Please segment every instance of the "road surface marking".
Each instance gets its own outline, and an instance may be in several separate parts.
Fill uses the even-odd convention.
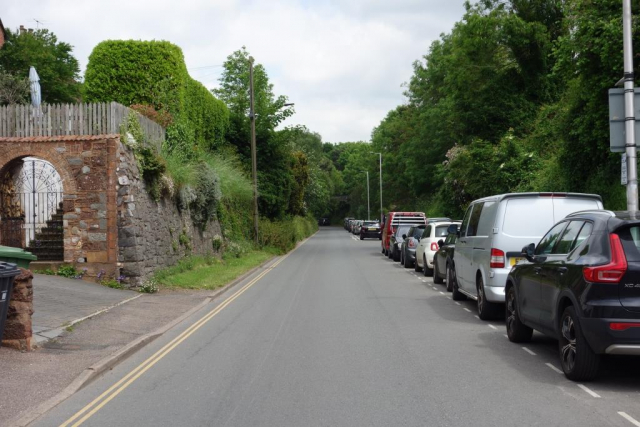
[[[555,366],[550,363],[546,363],[545,365],[552,369],[554,371],[559,374],[563,374],[563,371],[559,369]]]
[[[577,384],[577,386],[595,398],[599,398],[602,397],[587,387],[582,384]]]
[[[459,306],[462,305],[460,303],[456,301],[455,304]]]
[[[437,292],[437,287],[434,286],[432,287],[434,291],[435,289]]]
[[[503,334],[504,337],[508,339],[509,338],[507,334]]]
[[[488,324],[489,327],[495,330],[497,330],[497,329],[494,325],[490,324]]]
[[[469,308],[463,307],[464,310],[468,312],[471,312],[471,310],[467,309]]]
[[[452,300],[452,297],[451,296],[447,296],[448,299]]]
[[[298,248],[296,248],[277,261],[209,312],[147,359],[137,367],[109,388],[99,396],[63,423],[60,427],[67,427],[78,418],[83,416],[71,426],[76,427],[80,425],[108,403],[149,369],[200,328],[230,304],[242,294],[287,258],[292,253]]]
[[[636,420],[625,412],[618,412],[618,414],[624,418],[632,424],[637,427],[640,427],[640,422]]]
[[[440,294],[444,296],[446,295],[444,292],[440,291],[439,292]]]
[[[480,319],[478,315],[474,315],[474,316],[476,319]]]
[[[533,356],[537,356],[535,355],[537,354],[528,348],[523,346],[522,349],[526,352]]]

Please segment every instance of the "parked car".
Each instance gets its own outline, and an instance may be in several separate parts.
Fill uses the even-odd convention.
[[[601,355],[640,355],[640,219],[640,212],[585,211],[571,214],[550,229],[537,245],[533,243],[521,251],[526,260],[515,265],[508,276],[506,287],[507,302],[506,319],[507,335],[512,342],[526,342],[531,340],[533,328],[558,340],[560,361],[565,374],[570,380],[583,381],[593,379],[597,374]]]
[[[346,217],[344,220],[344,226],[345,230],[349,231],[349,222],[355,218],[350,217]]]
[[[450,220],[445,222],[436,222],[428,223],[415,253],[416,258],[415,271],[423,271],[425,276],[433,275],[434,261],[434,256],[439,248],[437,241],[447,237],[449,225],[456,224]]]
[[[356,220],[353,225],[352,228],[352,234],[357,235],[361,234],[360,233],[361,226],[363,222],[362,220]]]
[[[381,230],[380,223],[376,221],[365,221],[362,225],[360,233],[360,239],[363,240],[368,237],[380,238],[381,234]]]
[[[552,225],[572,212],[603,208],[601,198],[597,195],[570,193],[514,193],[488,197],[472,202],[465,215],[461,226],[455,248],[455,277],[452,298],[458,300],[468,297],[477,301],[478,314],[481,319],[489,319],[502,314],[504,309],[506,280],[512,266],[522,258],[521,248],[532,241],[538,241]]]
[[[321,226],[326,226],[330,225],[330,219],[326,217],[323,217],[318,220],[318,225]]]
[[[410,268],[414,267],[415,261],[415,255],[416,249],[423,234],[425,229],[426,225],[422,225],[412,226],[403,238],[401,249],[400,260],[401,264],[406,268]]]
[[[449,233],[445,239],[437,242],[439,248],[434,257],[434,266],[433,279],[434,283],[439,284],[446,282],[446,289],[448,292],[452,292],[455,279],[455,274],[451,277],[447,277],[447,272],[452,273],[455,271],[453,267],[455,243],[457,239],[457,232],[459,228],[459,223],[455,233]]]
[[[347,229],[349,233],[353,233],[353,228],[355,224],[356,220],[354,219],[350,219],[348,223],[348,229]]]
[[[408,232],[411,227],[410,225],[401,225],[396,228],[394,233],[390,237],[390,247],[388,257],[392,259],[397,262],[400,261],[400,257],[402,244],[404,240],[403,236],[405,236]]]
[[[382,253],[390,257],[393,248],[390,245],[390,241],[392,236],[400,225],[408,225],[406,226],[426,224],[426,218],[424,212],[389,212],[384,219],[382,227],[381,245]]]

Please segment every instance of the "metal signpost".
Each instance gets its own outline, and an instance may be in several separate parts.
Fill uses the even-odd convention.
[[[638,207],[637,166],[635,138],[634,88],[633,58],[632,43],[632,29],[631,0],[623,0],[623,33],[624,55],[624,72],[625,126],[625,137],[627,173],[627,209],[631,211],[636,211]]]

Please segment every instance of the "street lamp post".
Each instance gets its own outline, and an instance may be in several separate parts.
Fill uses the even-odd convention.
[[[367,171],[362,171],[366,173],[367,179],[367,219],[369,222],[370,218],[370,195],[369,176],[369,172]]]
[[[627,165],[627,210],[632,211],[638,211],[638,200],[637,153],[635,139],[634,92],[634,74],[633,61],[631,0],[623,0],[623,29],[624,85],[625,113],[625,138]]]
[[[375,154],[379,155],[379,174],[380,194],[380,220],[382,223],[383,219],[383,211],[382,190],[382,153],[371,152],[371,154]]]

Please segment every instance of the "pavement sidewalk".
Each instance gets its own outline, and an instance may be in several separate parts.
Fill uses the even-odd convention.
[[[49,340],[58,336],[68,327],[90,316],[95,315],[101,311],[126,302],[132,298],[136,298],[142,295],[133,291],[112,289],[98,284],[85,282],[81,280],[38,274],[34,274],[33,284],[34,298],[33,332],[36,343],[40,345]]]
[[[0,346],[0,426],[3,426],[61,392],[85,370],[139,338],[174,320],[211,296],[211,291],[165,292],[151,295],[113,289],[79,280],[68,279],[52,276],[34,275],[34,332],[40,347],[33,352],[23,353]]]

